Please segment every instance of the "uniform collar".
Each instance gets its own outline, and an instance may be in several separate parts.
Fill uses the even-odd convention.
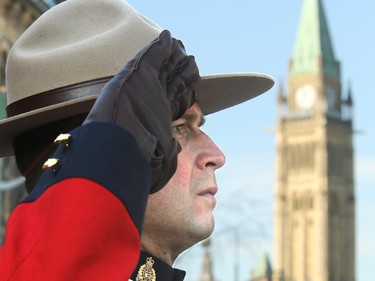
[[[145,273],[152,274],[156,279],[150,278],[138,279],[138,281],[182,281],[184,278],[186,273],[184,271],[173,268],[159,259],[147,253],[141,251],[139,260],[135,271],[132,276],[131,280],[136,281],[137,279],[137,275],[139,272],[141,277]]]

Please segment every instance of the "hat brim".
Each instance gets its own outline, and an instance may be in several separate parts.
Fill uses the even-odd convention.
[[[223,74],[204,76],[196,87],[196,99],[204,115],[208,115],[216,112],[236,105],[251,99],[269,90],[274,85],[274,81],[272,77],[268,75],[259,73],[236,73],[232,74]]]
[[[217,75],[203,76],[201,81],[196,85],[196,99],[199,104],[204,115],[208,115],[233,106],[253,98],[267,91],[274,85],[274,81],[271,76],[265,74],[251,73],[239,73],[235,74],[221,74]],[[4,119],[0,121],[0,157],[10,156],[14,155],[12,142],[15,136],[52,122],[76,115],[88,112],[91,108],[95,101],[96,96],[89,96],[52,105]]]

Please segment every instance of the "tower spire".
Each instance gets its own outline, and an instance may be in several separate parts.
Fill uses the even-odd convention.
[[[339,63],[335,58],[325,14],[321,0],[303,0],[302,12],[293,55],[289,65],[288,98],[285,114],[277,115],[276,148],[275,215],[274,224],[275,232],[273,281],[288,280],[302,281],[309,280],[329,281],[334,280],[355,281],[355,237],[354,162],[352,137],[353,133],[351,113],[352,95],[348,93],[348,98],[343,100]]]
[[[200,281],[214,281],[215,279],[213,274],[212,261],[211,255],[209,250],[211,243],[210,237],[202,242],[202,244],[205,249],[205,253],[204,257],[202,270],[201,272]]]
[[[340,75],[339,64],[336,60],[328,26],[322,0],[304,0],[303,3],[301,16],[291,65],[290,74],[298,74],[317,73],[321,68],[325,75],[326,74],[336,76]]]
[[[271,281],[272,279],[272,270],[270,262],[267,253],[263,252],[257,262],[256,266],[252,272],[251,281]]]

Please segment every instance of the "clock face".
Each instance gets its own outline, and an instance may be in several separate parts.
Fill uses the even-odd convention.
[[[302,109],[306,109],[311,108],[314,104],[316,100],[316,92],[313,86],[309,85],[303,85],[296,90],[295,97],[295,101],[298,108]]]

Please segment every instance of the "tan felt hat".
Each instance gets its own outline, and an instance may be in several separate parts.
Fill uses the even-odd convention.
[[[125,0],[68,0],[50,9],[34,22],[14,44],[9,54],[6,69],[7,103],[7,118],[0,121],[0,157],[13,155],[12,143],[15,136],[48,123],[89,111],[104,84],[112,77],[145,45],[158,36],[162,29],[150,20],[135,10]],[[274,83],[272,77],[264,74],[243,73],[239,74],[226,74],[203,76],[196,88],[196,97],[205,115],[221,110],[248,100],[270,89]]]

